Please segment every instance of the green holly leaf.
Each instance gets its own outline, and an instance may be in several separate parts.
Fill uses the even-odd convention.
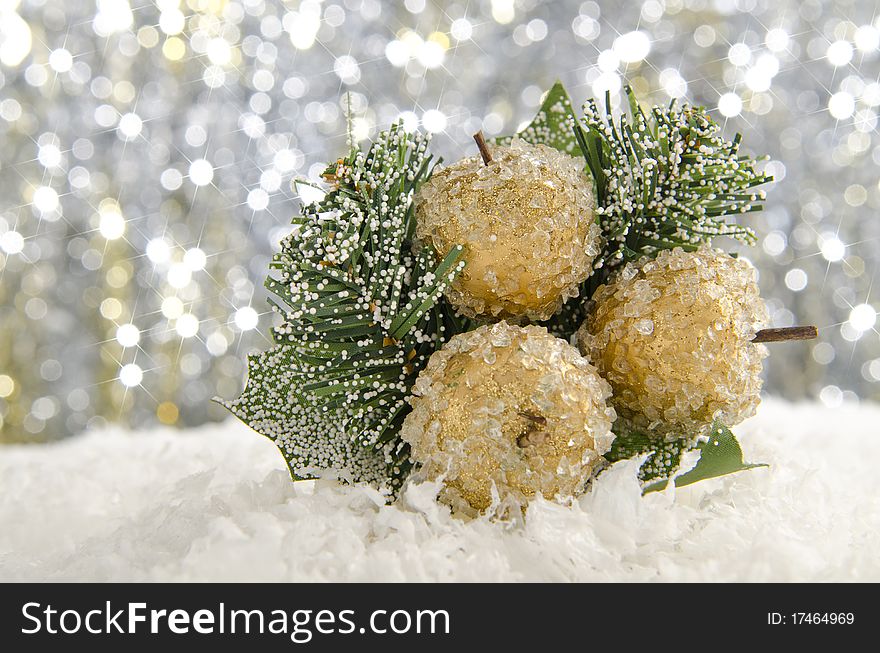
[[[331,475],[350,482],[366,482],[378,485],[388,485],[388,479],[400,476],[400,470],[381,448],[366,447],[345,429],[346,418],[342,410],[321,408],[300,391],[304,384],[305,376],[294,345],[277,345],[267,351],[248,356],[248,379],[244,392],[234,401],[215,400],[255,430],[274,442],[284,456],[294,480],[301,480]]]
[[[663,490],[668,484],[669,479],[674,477],[676,486],[681,487],[705,480],[757,467],[766,467],[766,464],[744,463],[741,447],[730,429],[719,422],[714,422],[708,441],[702,441],[690,435],[672,439],[629,427],[620,420],[615,425],[616,437],[611,449],[604,457],[611,463],[641,455],[649,454],[639,471],[639,479],[646,483],[644,493]],[[699,450],[701,454],[697,465],[685,474],[675,477],[681,463],[683,453],[694,449]]]
[[[574,130],[575,118],[570,97],[560,81],[557,81],[547,93],[537,114],[530,124],[516,134],[516,136],[532,144],[543,144],[554,148],[567,154],[576,156],[580,154],[578,143]],[[504,136],[492,139],[492,142],[499,145],[508,145],[514,136]]]
[[[700,459],[695,467],[684,474],[674,478],[675,485],[680,488],[700,481],[754,468],[769,466],[764,463],[745,463],[741,447],[731,430],[719,422],[714,422],[709,440],[696,444],[701,453]],[[665,479],[648,485],[645,489],[645,493],[662,490],[667,486],[669,480]]]

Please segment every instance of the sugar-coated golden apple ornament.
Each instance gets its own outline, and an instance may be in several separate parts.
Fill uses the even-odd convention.
[[[759,294],[756,269],[748,262],[707,246],[691,252],[678,248],[659,252],[658,257],[627,264],[610,282],[596,289],[587,319],[578,332],[578,345],[614,388],[612,403],[620,416],[638,427],[663,430],[700,431],[718,417],[729,427],[754,414],[760,399],[762,359],[768,354],[764,345],[753,342],[756,331],[767,322],[767,310]]]
[[[414,479],[444,480],[440,498],[458,514],[474,517],[496,503],[501,513],[518,510],[538,493],[548,499],[569,497],[581,491],[614,438],[610,429],[616,415],[606,402],[612,390],[595,369],[571,344],[548,333],[544,327],[510,325],[503,321],[455,336],[441,349],[434,353],[414,384],[411,411],[402,425],[401,438],[411,445],[411,458],[420,465]]]
[[[595,202],[583,162],[552,148],[515,139],[509,146],[493,146],[490,154],[481,143],[484,160],[477,156],[466,158],[436,171],[420,190],[415,200],[416,238],[423,246],[430,246],[441,259],[455,246],[463,245],[466,266],[447,292],[450,302],[465,315],[517,321],[526,318],[537,321],[548,319],[566,299],[577,295],[579,284],[590,274],[592,262],[600,250],[600,231],[595,220]]]

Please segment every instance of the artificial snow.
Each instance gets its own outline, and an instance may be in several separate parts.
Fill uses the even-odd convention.
[[[833,409],[766,399],[757,416],[736,428],[748,460],[769,462],[772,466],[641,497],[632,461],[622,462],[601,475],[588,493],[571,507],[540,500],[532,503],[523,524],[457,520],[433,500],[436,486],[411,487],[397,504],[389,505],[371,488],[341,486],[329,481],[292,483],[274,445],[236,421],[184,431],[160,430],[129,433],[111,429],[79,436],[53,445],[0,447],[0,580],[465,581],[632,581],[880,580],[880,405],[864,404]]]

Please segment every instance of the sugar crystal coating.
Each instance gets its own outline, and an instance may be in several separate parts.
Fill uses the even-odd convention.
[[[415,202],[418,242],[431,246],[441,258],[457,245],[463,245],[466,266],[447,292],[448,299],[469,317],[486,316],[515,320],[524,317],[534,320],[547,320],[565,300],[577,295],[579,284],[590,274],[592,262],[600,250],[600,231],[595,221],[595,203],[583,162],[549,147],[514,139],[510,146],[492,146],[493,161],[486,166],[479,157],[470,157],[435,172],[420,190]]]
[[[412,410],[404,422],[400,436],[412,446],[411,458],[422,466],[414,478],[443,479],[444,487],[439,498],[459,514],[474,516],[492,506],[494,496],[503,510],[522,507],[539,491],[544,497],[561,499],[578,493],[589,479],[601,455],[609,449],[613,440],[611,425],[616,415],[606,402],[612,391],[593,366],[565,341],[550,335],[544,327],[510,325],[504,321],[455,336],[440,350],[434,353],[413,387]]]
[[[754,414],[760,399],[762,359],[768,354],[765,346],[750,342],[756,331],[767,323],[767,310],[759,294],[756,270],[750,263],[706,246],[689,253],[680,248],[660,252],[656,259],[644,259],[627,265],[608,283],[597,288],[588,317],[577,333],[580,349],[598,368],[614,389],[613,404],[620,416],[638,426],[656,430],[700,431],[717,417],[730,426]]]

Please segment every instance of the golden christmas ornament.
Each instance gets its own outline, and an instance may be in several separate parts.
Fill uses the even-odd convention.
[[[612,402],[619,415],[637,426],[658,430],[700,431],[718,417],[729,427],[754,414],[760,399],[762,359],[767,355],[766,347],[751,340],[767,319],[767,310],[759,294],[756,270],[749,262],[707,247],[689,253],[680,248],[660,252],[655,258],[627,264],[612,281],[596,290],[587,320],[577,333],[580,350],[595,364],[614,389]]]
[[[611,425],[616,415],[606,402],[612,390],[595,369],[574,347],[537,326],[516,327],[503,321],[455,336],[440,350],[434,353],[414,384],[411,411],[402,425],[401,438],[411,445],[411,458],[422,466],[415,478],[433,480],[443,478],[444,487],[439,498],[460,514],[474,516],[491,507],[496,496],[502,513],[523,506],[536,494],[559,499],[577,494],[588,480],[601,456],[612,443]]]
[[[548,319],[565,300],[578,294],[578,286],[590,273],[593,260],[599,252],[600,231],[594,220],[595,203],[583,162],[549,147],[514,139],[510,145],[491,147],[492,159],[486,163],[475,155],[435,172],[420,190],[415,202],[418,242],[431,247],[441,259],[456,245],[463,245],[466,267],[446,292],[450,302],[465,315],[518,320],[523,317],[538,321]]]

